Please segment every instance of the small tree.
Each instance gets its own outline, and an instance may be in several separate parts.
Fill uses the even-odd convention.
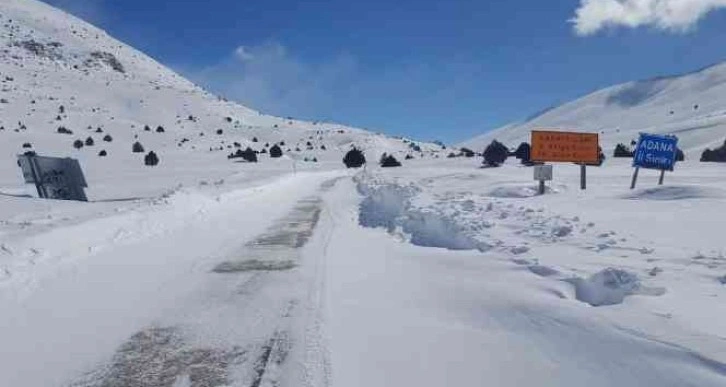
[[[403,165],[392,155],[388,155],[384,154],[380,162],[380,166],[384,168],[393,167],[399,167]]]
[[[685,155],[683,151],[679,148],[676,148],[676,162],[680,162],[685,161]]]
[[[146,166],[154,166],[158,165],[159,161],[159,159],[155,152],[151,151],[145,156],[144,161]]]
[[[98,155],[100,157],[106,157],[108,154],[106,150],[101,150]]]
[[[244,151],[242,153],[242,158],[248,162],[258,162],[257,155],[257,153],[249,147]]]
[[[253,137],[252,141],[253,143],[257,143],[258,142],[258,138],[257,137]]]
[[[158,126],[156,130],[157,133],[165,133],[165,129],[161,126]]]
[[[701,157],[700,162],[726,162],[726,141],[723,146],[720,147],[713,150],[709,149],[704,150]]]
[[[277,145],[275,145],[271,147],[269,151],[270,157],[274,158],[278,158],[282,157],[283,153],[281,148]]]
[[[144,126],[144,131],[150,132],[151,130],[151,128],[147,125]]]
[[[216,132],[217,135],[221,135],[223,134],[223,130],[222,129],[218,129]]]
[[[488,145],[483,154],[484,158],[484,163],[490,166],[497,167],[506,161],[509,154],[508,148],[503,144],[495,140],[489,145]]]
[[[112,142],[113,140],[112,136],[107,134],[108,135],[104,136],[103,141],[108,142]]]
[[[531,146],[526,142],[522,142],[514,153],[516,158],[520,160],[522,164],[527,164],[530,162]]]
[[[93,146],[95,143],[92,137],[88,137],[85,141],[85,145],[88,146]]]
[[[346,153],[345,157],[344,157],[343,161],[347,168],[359,168],[363,166],[366,162],[365,156],[362,151],[358,150],[357,148],[353,148],[353,149]]]
[[[617,144],[614,150],[613,157],[618,158],[632,158],[634,154],[629,147],[624,144],[620,143],[618,144]]]
[[[141,143],[137,141],[137,142],[134,143],[132,147],[132,152],[135,153],[143,153],[145,152],[144,148]]]
[[[81,140],[79,139],[74,141],[73,146],[76,149],[80,149],[84,147],[84,142]]]

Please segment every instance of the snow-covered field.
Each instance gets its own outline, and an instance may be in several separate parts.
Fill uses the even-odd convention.
[[[366,385],[525,385],[720,386],[726,382],[726,338],[723,333],[726,251],[718,224],[726,203],[726,184],[717,179],[724,173],[720,165],[682,163],[660,188],[655,173],[642,172],[639,189],[629,191],[630,165],[611,161],[601,168],[589,168],[588,191],[579,191],[579,167],[559,164],[547,195],[535,196],[531,169],[512,164],[481,170],[476,159],[412,160],[402,168],[349,171],[334,168],[312,171],[269,170],[265,177],[244,176],[216,185],[185,186],[156,199],[80,204],[44,202],[34,198],[1,198],[4,206],[52,209],[48,222],[33,220],[2,234],[0,301],[2,305],[0,371],[11,385],[135,386]]]
[[[631,168],[626,160],[609,159],[602,168],[588,168],[588,191],[579,190],[579,167],[559,164],[546,195],[537,197],[531,169],[512,163],[482,170],[480,158],[445,158],[450,150],[438,145],[387,136],[336,124],[272,117],[212,95],[98,29],[35,0],[3,0],[0,7],[0,386],[148,387],[295,386],[726,386],[726,249],[722,228],[726,197],[723,165],[691,162],[700,147],[723,142],[723,65],[681,78],[617,86],[469,143],[478,151],[495,136],[514,146],[536,125],[600,131],[606,148],[643,130],[678,133],[689,157],[657,187],[657,173],[642,170],[637,190],[629,190]],[[89,183],[87,203],[40,200],[24,182],[15,158],[29,149],[42,155],[79,158]],[[370,163],[362,170],[345,170],[340,159],[353,145],[364,150]],[[259,164],[226,159],[229,153],[248,146],[259,152]],[[374,164],[385,151],[405,163],[402,168],[380,169]],[[161,159],[159,166],[145,167],[142,156],[153,149]],[[279,143],[285,156],[272,160],[267,149]],[[134,141],[143,143],[145,153],[131,153]]]

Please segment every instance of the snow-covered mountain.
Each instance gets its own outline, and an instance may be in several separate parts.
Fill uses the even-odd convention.
[[[259,151],[275,143],[284,142],[283,150],[293,159],[312,159],[340,163],[342,153],[354,145],[365,150],[372,159],[384,152],[422,156],[441,148],[433,144],[420,144],[421,152],[414,152],[410,142],[336,124],[300,121],[295,119],[270,116],[211,94],[138,51],[109,36],[103,31],[75,17],[36,0],[3,0],[0,4],[0,186],[6,190],[21,184],[15,156],[29,148],[44,155],[77,157],[91,178],[114,174],[137,177],[173,174],[167,169],[173,162],[176,172],[206,162],[229,163],[226,156],[237,148],[251,147]],[[132,154],[131,149],[134,141],[140,141],[147,152],[153,150],[161,157],[161,171],[150,172],[143,164],[143,154]],[[77,150],[72,145],[77,139],[86,142],[90,137],[94,145]],[[100,150],[106,150],[108,157],[99,157]],[[165,133],[156,133],[160,125]],[[103,141],[110,134],[112,141]]]
[[[663,77],[621,84],[603,89],[576,100],[548,110],[524,122],[508,125],[465,142],[461,145],[480,150],[495,138],[514,148],[522,141],[529,141],[530,130],[543,128],[573,131],[600,132],[603,149],[609,154],[618,142],[629,144],[641,132],[672,134],[679,136],[681,146],[686,153],[699,154],[704,148],[717,146],[723,143],[726,136],[726,62],[688,74],[675,77]]]

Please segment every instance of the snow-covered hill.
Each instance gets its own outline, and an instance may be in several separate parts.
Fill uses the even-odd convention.
[[[231,169],[226,156],[237,148],[251,147],[259,151],[276,143],[284,142],[283,150],[293,159],[317,159],[322,163],[340,163],[342,153],[354,145],[366,150],[370,158],[377,158],[382,152],[422,156],[441,149],[437,145],[421,143],[421,152],[413,152],[410,142],[336,124],[303,121],[266,115],[209,93],[140,52],[114,39],[98,28],[37,0],[3,0],[0,4],[0,189],[8,193],[23,184],[14,157],[29,148],[43,155],[78,157],[90,178],[91,190],[109,175],[122,176],[126,179],[139,179],[160,185],[181,183],[173,179],[196,167],[196,175],[203,175],[212,166]],[[161,165],[153,170],[143,165],[143,154],[131,153],[132,143],[138,140],[148,152],[152,150],[160,155]],[[92,139],[93,145],[76,150],[72,143]],[[108,157],[99,157],[100,150],[106,150]],[[159,126],[164,127],[164,133],[156,133]],[[260,161],[270,161],[268,157],[261,157]],[[110,134],[112,141],[103,141]]]
[[[631,82],[606,88],[555,108],[550,109],[522,123],[516,123],[484,134],[461,145],[480,150],[495,138],[514,148],[522,141],[529,141],[530,130],[543,128],[573,131],[599,132],[604,149],[608,155],[619,141],[628,144],[642,132],[673,134],[679,137],[681,146],[687,154],[698,155],[704,148],[717,146],[723,143],[726,136],[726,62],[696,72],[676,77],[664,77],[643,81]]]

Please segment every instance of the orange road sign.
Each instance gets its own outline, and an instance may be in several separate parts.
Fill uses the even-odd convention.
[[[531,160],[541,162],[569,162],[587,164],[598,163],[599,159],[599,135],[595,133],[567,132],[553,131],[542,131],[536,130],[531,132]]]

